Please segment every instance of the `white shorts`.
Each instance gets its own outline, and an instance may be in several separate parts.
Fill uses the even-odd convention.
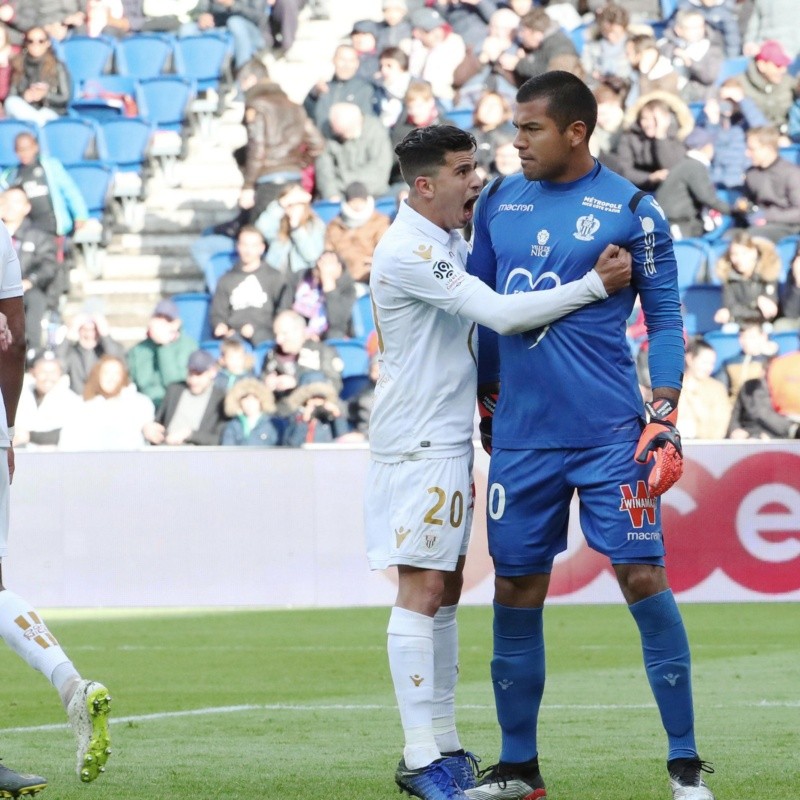
[[[473,452],[460,457],[406,461],[394,463],[371,462],[367,477],[365,496],[365,526],[368,562],[371,569],[378,570],[400,565],[443,571],[454,571],[459,557],[466,554],[470,536],[474,505],[474,484],[472,478]]]
[[[0,448],[0,487],[0,560],[6,555],[8,538],[10,511],[9,498],[10,500],[10,487],[8,467],[8,448]]]

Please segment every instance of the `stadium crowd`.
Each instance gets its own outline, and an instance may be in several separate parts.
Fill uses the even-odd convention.
[[[679,422],[684,438],[783,438],[800,436],[800,81],[800,31],[785,23],[796,5],[788,0],[574,0],[539,4],[530,0],[382,0],[382,19],[358,20],[302,103],[294,103],[265,66],[291,50],[305,1],[297,0],[10,0],[0,3],[0,93],[5,117],[31,125],[13,138],[14,159],[0,175],[0,211],[22,263],[31,365],[17,418],[15,446],[112,449],[170,445],[296,445],[367,438],[371,395],[377,379],[377,343],[368,303],[372,251],[406,194],[393,148],[412,129],[445,122],[471,130],[478,143],[477,160],[484,181],[519,170],[511,121],[515,91],[527,79],[551,69],[569,70],[589,84],[598,102],[598,126],[591,142],[593,156],[656,197],[672,227],[686,322],[686,378]],[[191,253],[207,282],[202,325],[191,332],[179,297],[162,299],[153,311],[144,340],[127,349],[111,337],[107,321],[97,313],[61,318],[75,243],[93,219],[78,182],[42,144],[54,119],[78,116],[86,82],[72,78],[67,43],[91,38],[113,42],[154,34],[173,40],[222,35],[229,47],[219,97],[243,103],[247,143],[233,154],[243,176],[237,210],[197,239]],[[630,320],[628,336],[645,398],[649,389],[642,313]],[[330,13],[323,3],[308,3],[317,19]],[[124,94],[111,99],[131,115]],[[113,74],[120,64],[112,58],[102,70]]]

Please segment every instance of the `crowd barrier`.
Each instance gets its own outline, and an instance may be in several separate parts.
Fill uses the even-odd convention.
[[[198,448],[118,453],[17,452],[17,473],[12,489],[12,520],[8,555],[3,562],[4,583],[41,607],[205,607],[214,606],[320,607],[392,604],[396,587],[391,572],[371,573],[365,563],[361,506],[368,452],[364,446],[305,449]],[[729,601],[800,600],[800,442],[739,443],[687,444],[686,471],[682,481],[665,496],[664,525],[671,585],[683,601]],[[606,561],[585,547],[573,512],[568,550],[559,558],[551,581],[550,602],[618,603],[620,594]],[[492,571],[486,545],[485,505],[488,459],[480,449],[476,453],[477,506],[462,601],[475,605],[492,602]],[[630,515],[632,531],[650,509],[641,487],[620,487],[620,512]]]

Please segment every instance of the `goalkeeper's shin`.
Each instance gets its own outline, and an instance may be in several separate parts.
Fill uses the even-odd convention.
[[[493,416],[499,396],[500,386],[499,382],[478,386],[477,399],[478,410],[480,419],[479,426],[482,447],[490,456],[492,452],[492,436]]]
[[[649,492],[651,496],[658,496],[664,493],[679,480],[683,471],[683,463],[681,437],[676,427],[677,409],[670,401],[663,398],[644,404],[650,420],[641,433],[634,456],[637,462],[645,464],[653,459],[654,463],[648,477]]]

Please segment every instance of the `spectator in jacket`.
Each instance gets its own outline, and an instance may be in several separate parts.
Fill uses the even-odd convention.
[[[344,263],[351,278],[364,285],[368,284],[374,250],[383,233],[389,228],[390,220],[386,215],[376,211],[374,199],[364,184],[359,181],[355,181],[346,187],[339,214],[328,223],[325,236],[325,248],[334,251]]]
[[[379,118],[386,128],[390,128],[397,122],[404,110],[404,99],[412,78],[408,68],[408,55],[398,47],[389,47],[380,52],[379,63],[379,75],[376,81],[376,100]]]
[[[777,129],[768,126],[750,129],[747,134],[747,151],[752,164],[745,174],[744,196],[736,201],[734,207],[737,212],[743,214],[754,235],[767,238],[775,242],[788,235],[800,233],[800,168],[779,156],[780,135]]]
[[[240,337],[234,336],[224,340],[220,343],[218,361],[218,370],[215,380],[215,385],[227,393],[236,383],[246,378],[257,378],[254,368],[254,356],[251,350]]]
[[[466,54],[466,46],[464,40],[455,32],[439,11],[434,8],[417,8],[410,16],[413,34],[409,55],[409,70],[414,77],[429,82],[433,88],[434,94],[445,111],[453,106],[455,93],[454,84],[454,73]]]
[[[15,447],[54,446],[58,444],[62,427],[81,404],[81,398],[70,390],[67,379],[60,363],[52,351],[44,351],[35,356],[21,393],[16,418],[16,430],[13,443]]]
[[[713,318],[719,324],[734,323],[739,326],[772,322],[778,315],[778,282],[781,266],[780,258],[774,245],[770,240],[751,235],[748,231],[739,230],[732,236],[727,252],[717,261],[716,273],[723,286],[722,305]]]
[[[59,440],[59,448],[69,450],[131,450],[144,447],[146,443],[143,434],[143,427],[154,420],[154,407],[152,401],[132,385],[124,359],[105,354],[93,367],[85,386],[83,394],[83,402],[65,422]]]
[[[694,9],[703,15],[713,41],[721,46],[726,58],[735,58],[742,54],[741,32],[739,24],[737,4],[736,0],[679,0],[678,9]]]
[[[223,429],[221,444],[225,446],[241,446],[266,447],[280,445],[280,433],[273,416],[276,409],[275,399],[272,393],[263,382],[255,378],[246,378],[237,382],[228,392],[225,399],[225,414],[230,418]]]
[[[794,0],[752,0],[752,10],[749,16],[743,38],[743,52],[747,55],[754,55],[766,40],[777,40],[792,58],[800,54],[800,29],[795,25],[791,23],[797,11],[797,6]]]
[[[146,338],[132,347],[128,354],[128,364],[131,377],[138,389],[152,400],[157,409],[162,402],[168,385],[184,380],[186,376],[189,356],[197,347],[197,342],[181,330],[182,323],[177,305],[172,300],[164,299],[157,304],[149,321]]]
[[[350,338],[352,334],[352,317],[356,294],[355,285],[339,256],[334,251],[325,251],[320,256],[313,267],[305,272],[296,287],[292,308],[305,318],[308,335],[322,339]]]
[[[489,33],[489,29],[491,17],[500,4],[494,0],[436,0],[428,4],[441,15],[447,25],[464,41],[465,45],[473,48],[476,52],[480,50],[485,39]]]
[[[678,87],[682,98],[687,102],[706,100],[710,96],[724,58],[722,47],[711,40],[704,16],[699,10],[685,8],[678,11],[666,36],[659,44],[660,51],[670,59],[679,77]]]
[[[192,13],[197,29],[201,32],[222,28],[227,29],[233,39],[234,65],[238,70],[257,52],[265,48],[266,43],[260,27],[265,22],[265,0],[200,0]],[[184,33],[193,32],[184,28]]]
[[[714,154],[713,133],[699,126],[689,133],[684,143],[688,152],[669,172],[656,191],[655,196],[670,223],[672,235],[674,239],[701,237],[705,231],[704,217],[708,209],[713,209],[724,215],[730,215],[731,205],[718,196],[710,176],[711,161]]]
[[[745,173],[751,164],[747,151],[746,134],[752,128],[767,125],[766,118],[752,99],[745,96],[739,78],[733,77],[726,80],[719,88],[717,95],[708,99],[704,105],[703,126],[714,135],[715,151],[711,169],[712,180],[716,186],[740,189],[744,184]]]
[[[369,19],[362,19],[354,22],[350,35],[350,41],[359,58],[359,68],[357,74],[366,80],[371,82],[375,81],[379,68],[379,52],[377,48],[377,37],[378,23]]]
[[[626,44],[626,51],[632,67],[630,78],[630,88],[626,100],[627,107],[631,106],[642,97],[656,91],[679,96],[679,77],[670,60],[659,49],[657,40],[649,34],[641,33],[629,37]]]
[[[376,48],[381,53],[388,48],[400,48],[407,50],[411,43],[412,27],[407,17],[408,7],[406,0],[383,0],[382,5],[383,20],[378,23]]]
[[[74,181],[57,159],[47,156],[42,156],[36,139],[31,133],[21,133],[16,136],[14,145],[19,165],[5,170],[0,177],[2,187],[18,186],[23,189],[31,205],[30,220],[32,224],[54,236],[65,236],[83,227],[88,219],[88,211],[84,198]]]
[[[266,78],[254,83],[245,93],[245,123],[247,131],[247,141],[243,155],[243,187],[239,200],[240,207],[250,210],[248,219],[254,221],[280,193],[287,184],[301,183],[303,171],[324,151],[325,140],[302,107],[292,102],[279,85]]]
[[[775,329],[788,330],[800,328],[800,247],[795,252],[791,262],[791,266],[781,293],[780,309],[780,317]]]
[[[11,241],[19,259],[22,276],[23,296],[25,312],[25,330],[28,347],[37,350],[43,345],[42,324],[48,311],[56,311],[63,283],[59,278],[60,267],[56,255],[56,243],[53,235],[34,226],[29,217],[31,206],[23,189],[19,187],[11,187],[0,195],[0,215],[11,237]]]
[[[726,387],[719,381],[712,377],[716,362],[716,353],[713,347],[701,337],[691,342],[687,348],[685,359],[685,369],[679,414],[681,436],[686,439],[724,439],[727,433],[731,410],[731,406]]]
[[[785,415],[776,410],[768,382],[765,378],[756,378],[745,382],[737,396],[731,416],[728,435],[729,439],[757,439],[761,440],[778,439],[800,439],[800,415]],[[794,382],[800,381],[800,362],[794,368]],[[796,358],[797,354],[788,354]]]
[[[787,72],[792,60],[777,40],[768,40],[763,43],[758,51],[749,63],[741,79],[744,93],[753,100],[767,118],[768,122],[782,133],[787,132],[789,112],[794,100],[795,78]]]
[[[285,276],[290,283],[295,284],[301,274],[312,267],[324,248],[325,224],[312,208],[310,194],[298,184],[291,184],[284,187],[277,199],[273,201],[257,219],[255,225],[265,239],[267,246],[266,263]]]
[[[273,323],[278,312],[291,306],[292,296],[289,282],[285,276],[264,262],[263,258],[266,247],[262,234],[254,226],[244,226],[238,234],[236,247],[239,259],[233,268],[220,277],[212,301],[210,315],[213,334],[216,338],[227,338],[236,335],[254,344],[271,339]]]
[[[76,315],[69,321],[66,338],[58,347],[56,353],[69,379],[70,388],[79,395],[83,395],[85,384],[94,365],[105,355],[121,358],[125,356],[125,347],[110,336],[108,322],[102,315],[81,313]]]
[[[622,81],[611,76],[604,79],[592,90],[597,102],[597,123],[590,140],[590,150],[595,157],[615,171],[622,172],[617,163],[616,153],[622,133],[625,116],[624,102],[627,85]]]
[[[718,367],[714,376],[727,387],[730,398],[735,399],[744,383],[750,379],[763,377],[766,373],[766,368],[769,362],[777,353],[777,345],[769,339],[768,335],[761,324],[753,322],[744,324],[740,329],[738,337],[740,348],[740,352],[725,359]]]
[[[328,81],[321,80],[312,87],[305,98],[304,107],[308,115],[319,129],[323,129],[329,120],[331,110],[334,105],[342,103],[355,104],[361,111],[363,115],[373,115],[375,111],[375,88],[373,83],[358,75],[360,63],[357,51],[349,43],[337,46],[333,56],[333,77]]]
[[[291,392],[285,401],[288,413],[288,421],[283,439],[284,446],[297,447],[310,443],[331,443],[348,433],[349,427],[346,410],[335,389],[328,382],[316,382],[299,386]]]
[[[494,159],[496,147],[499,141],[514,131],[511,121],[513,115],[512,105],[505,96],[496,92],[486,91],[478,99],[473,112],[473,123],[469,130],[476,139],[477,145],[475,156],[478,165],[478,169],[483,171],[483,177],[487,176],[490,167]]]
[[[154,421],[145,425],[143,431],[145,439],[152,445],[219,445],[226,419],[224,411],[225,393],[214,385],[217,369],[213,356],[202,350],[194,350],[188,359],[186,380],[169,384],[163,402],[157,411]]]
[[[683,140],[694,125],[691,113],[680,99],[665,92],[657,92],[642,97],[626,114],[626,128],[621,134],[616,154],[620,173],[641,189],[652,191],[661,184],[670,171],[685,155]]]
[[[582,63],[590,81],[597,82],[609,76],[616,76],[623,79],[629,80],[631,76],[631,64],[627,54],[628,25],[630,21],[630,15],[624,6],[615,2],[608,2],[595,12],[597,35],[585,43],[581,55]]]
[[[385,194],[388,190],[393,157],[389,133],[374,115],[365,116],[356,104],[350,103],[336,103],[331,107],[326,135],[330,134],[325,150],[316,161],[316,186],[320,197],[331,200],[340,200],[346,187],[355,180],[363,182],[374,196]]]
[[[329,384],[337,397],[343,385],[342,378],[343,362],[334,348],[309,337],[305,318],[296,311],[289,309],[277,315],[274,326],[275,347],[265,355],[262,376],[267,386],[273,391],[277,402],[279,415],[284,417],[294,411],[285,403],[291,392],[299,386],[311,383],[325,382]]]
[[[10,117],[32,121],[40,125],[65,114],[71,94],[71,84],[67,68],[55,55],[52,50],[50,37],[43,27],[34,27],[26,32],[23,51],[12,57],[11,64],[12,69],[9,93],[5,103],[5,112]]]

